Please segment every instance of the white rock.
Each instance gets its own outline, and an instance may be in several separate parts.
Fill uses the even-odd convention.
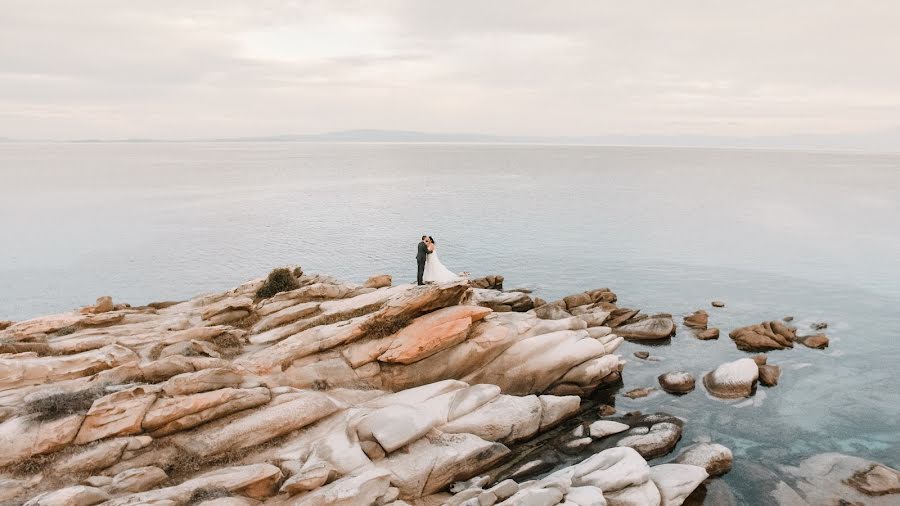
[[[724,363],[704,376],[703,382],[709,392],[718,397],[729,398],[749,397],[758,378],[758,365],[750,358],[743,358],[735,361]]]
[[[619,433],[629,429],[629,425],[611,420],[599,420],[592,423],[589,427],[590,436],[596,438],[602,438],[606,436]]]
[[[704,468],[697,466],[685,464],[661,464],[651,468],[650,472],[652,480],[659,490],[662,501],[662,506],[680,506],[689,495],[707,478],[708,474]]]

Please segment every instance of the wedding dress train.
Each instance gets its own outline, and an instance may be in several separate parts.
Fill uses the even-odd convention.
[[[427,255],[423,278],[424,282],[444,283],[461,279],[461,276],[455,274],[445,267],[440,261],[435,251]]]

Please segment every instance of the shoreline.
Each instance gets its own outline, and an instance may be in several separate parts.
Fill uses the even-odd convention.
[[[12,323],[0,333],[0,439],[12,447],[0,464],[0,500],[27,500],[45,492],[44,501],[77,493],[89,503],[163,499],[186,505],[197,492],[216,488],[246,500],[317,502],[350,494],[387,504],[400,499],[418,505],[430,500],[461,503],[491,492],[496,503],[548,497],[576,501],[581,494],[619,502],[639,497],[642,505],[665,499],[670,505],[701,495],[729,494],[719,475],[731,467],[732,451],[714,442],[679,445],[684,421],[666,414],[617,414],[590,399],[606,391],[613,398],[629,365],[617,352],[624,339],[666,343],[678,330],[672,314],[643,315],[639,310],[617,307],[617,294],[604,287],[547,303],[525,292],[502,291],[502,276],[423,287],[393,285],[389,275],[374,276],[361,286],[297,271],[286,289],[264,299],[256,293],[267,281],[259,278],[222,293],[132,308],[104,298],[80,311]],[[776,388],[780,369],[755,356],[724,364],[700,378],[672,376],[646,392],[628,391],[624,396],[679,395],[697,388],[725,398],[752,399],[765,382]],[[831,456],[853,485],[833,485],[829,492],[874,501],[891,497],[866,495],[894,471],[876,463]],[[802,345],[810,338],[776,321],[738,329],[736,342],[750,348]],[[808,501],[821,491],[821,477],[811,472],[773,486],[774,499],[785,502],[789,490]],[[582,463],[534,459],[534,449],[552,448]],[[699,333],[710,329],[700,310],[684,320]],[[630,473],[593,466],[599,461],[632,466]],[[649,465],[648,461],[678,453],[678,463]],[[66,475],[55,483],[34,482],[35,476]],[[504,483],[506,499],[490,490]],[[432,461],[431,470],[413,464]]]

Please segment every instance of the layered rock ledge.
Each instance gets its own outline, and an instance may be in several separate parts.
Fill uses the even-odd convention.
[[[509,445],[530,439],[579,413],[582,396],[619,381],[624,362],[615,352],[623,340],[606,323],[612,313],[629,314],[617,326],[637,314],[636,310],[619,311],[608,288],[561,300],[552,319],[538,316],[533,298],[523,291],[503,292],[501,277],[428,286],[393,285],[389,276],[375,276],[360,286],[295,270],[290,288],[264,298],[257,296],[266,279],[253,280],[227,292],[134,308],[100,298],[95,305],[69,313],[6,324],[0,334],[0,457],[0,502],[35,505],[76,504],[214,504],[227,496],[231,504],[400,504],[447,490],[451,484],[497,467],[510,453]]]

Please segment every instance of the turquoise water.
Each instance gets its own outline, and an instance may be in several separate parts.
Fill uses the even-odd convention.
[[[792,349],[770,353],[770,362],[784,368],[779,386],[759,389],[753,407],[709,399],[701,389],[681,398],[660,394],[644,399],[615,401],[621,412],[662,410],[687,419],[684,442],[708,437],[735,450],[735,469],[724,479],[748,502],[762,485],[753,467],[789,463],[822,451],[840,451],[900,466],[900,383],[895,372],[900,359],[900,156],[760,151],[559,146],[239,143],[180,144],[0,144],[0,319],[20,319],[86,305],[102,294],[135,304],[226,289],[281,264],[301,264],[306,271],[327,273],[356,282],[383,271],[404,282],[414,279],[416,241],[425,232],[435,237],[443,262],[452,270],[506,275],[508,287],[527,286],[546,299],[606,285],[618,293],[621,305],[680,315],[704,307],[723,334],[719,341],[700,342],[682,328],[669,345],[654,347],[627,343],[622,350],[627,359],[623,389],[655,385],[658,373],[684,369],[698,377],[721,362],[744,356],[726,336],[731,328],[792,315],[801,329],[816,321],[827,322],[831,345],[827,350]],[[630,355],[641,348],[665,359],[660,362],[641,362]],[[708,307],[715,298],[728,303],[722,310]]]

